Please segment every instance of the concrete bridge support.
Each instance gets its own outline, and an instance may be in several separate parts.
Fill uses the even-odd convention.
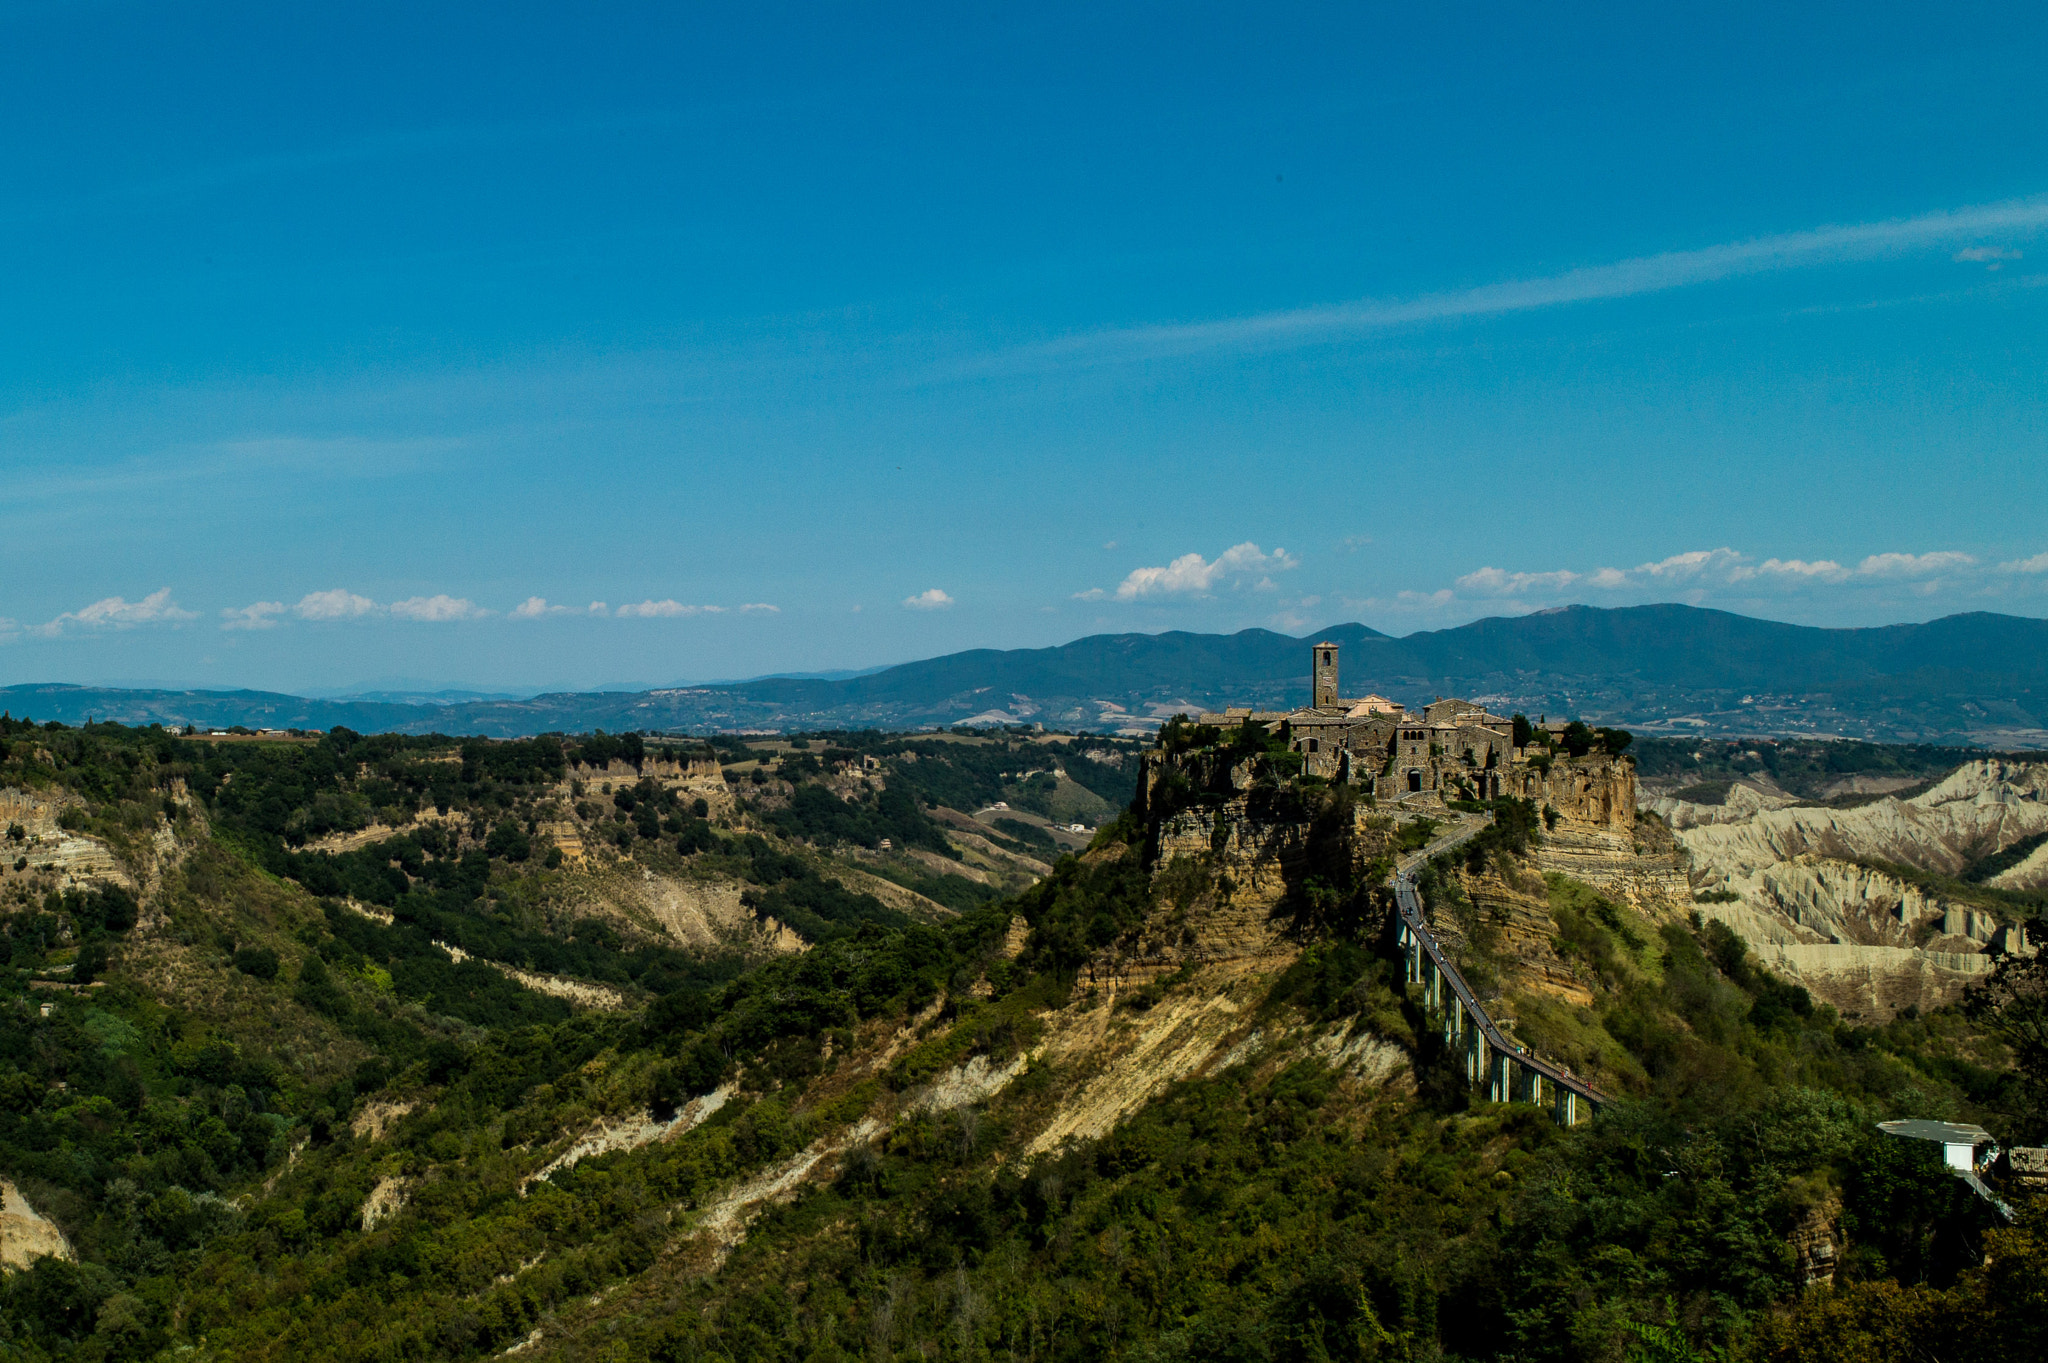
[[[1460,830],[1432,844],[1397,870],[1393,883],[1400,912],[1396,928],[1396,944],[1402,955],[1406,982],[1421,989],[1422,1005],[1449,1051],[1460,1056],[1469,1085],[1491,1101],[1525,1102],[1549,1108],[1558,1122],[1568,1126],[1592,1117],[1601,1099],[1589,1086],[1521,1049],[1501,1032],[1430,933],[1412,876],[1426,859],[1477,833],[1479,826]]]

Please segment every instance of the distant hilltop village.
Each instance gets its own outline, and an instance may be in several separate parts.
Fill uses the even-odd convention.
[[[1197,723],[1235,729],[1248,722],[1283,726],[1292,750],[1304,758],[1303,774],[1354,787],[1377,798],[1432,805],[1447,799],[1534,798],[1546,788],[1551,748],[1530,749],[1516,743],[1515,720],[1488,713],[1483,705],[1456,698],[1441,698],[1427,705],[1419,717],[1387,697],[1340,698],[1337,644],[1322,642],[1312,646],[1311,705],[1293,711],[1259,711],[1241,707],[1198,716]],[[1568,726],[1560,722],[1540,727],[1561,734]]]

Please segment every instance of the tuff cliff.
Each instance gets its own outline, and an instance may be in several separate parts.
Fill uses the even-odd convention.
[[[1147,829],[1146,846],[1158,895],[1170,907],[1131,954],[1131,967],[1159,972],[1195,962],[1284,958],[1295,951],[1287,932],[1289,905],[1306,895],[1311,879],[1332,891],[1360,887],[1385,876],[1388,867],[1372,868],[1392,855],[1398,841],[1397,818],[1340,788],[1302,790],[1275,784],[1261,757],[1151,754],[1146,759],[1132,813]]]
[[[1148,850],[1158,891],[1176,910],[1133,956],[1133,964],[1160,970],[1186,961],[1269,957],[1289,951],[1287,930],[1323,896],[1368,897],[1391,870],[1392,860],[1418,821],[1446,814],[1435,798],[1381,804],[1339,786],[1291,785],[1277,780],[1270,757],[1222,751],[1148,755],[1132,812],[1149,830]],[[1512,798],[1529,800],[1544,824],[1519,874],[1555,872],[1594,886],[1654,919],[1682,915],[1693,904],[1683,853],[1661,821],[1637,815],[1635,764],[1626,756],[1593,755],[1515,766]],[[1541,878],[1519,891],[1497,878],[1476,892],[1523,922],[1533,950],[1556,930],[1542,904]],[[1385,905],[1367,911],[1383,917]]]

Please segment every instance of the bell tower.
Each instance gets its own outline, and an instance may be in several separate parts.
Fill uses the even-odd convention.
[[[1338,646],[1330,642],[1320,642],[1313,647],[1312,680],[1312,708],[1336,708],[1339,704],[1338,665]]]

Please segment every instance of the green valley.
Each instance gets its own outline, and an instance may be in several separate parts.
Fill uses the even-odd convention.
[[[1160,742],[1008,729],[693,739],[595,733],[506,740],[331,733],[274,740],[6,721],[0,728],[8,855],[0,867],[0,1173],[10,1190],[0,1230],[0,1357],[27,1359],[1193,1359],[2034,1357],[2042,1328],[2040,1216],[2022,1179],[1999,1184],[2018,1222],[1941,1167],[1939,1148],[1885,1136],[1875,1123],[1904,1116],[1980,1124],[2009,1146],[2045,1135],[2040,959],[2016,954],[1955,1002],[1852,1020],[1781,972],[1693,891],[1685,847],[1633,798],[1634,756],[1546,756],[1541,797],[1412,809],[1306,773],[1284,741],[1174,725]],[[1388,870],[1451,820],[1493,818],[1483,835],[1426,864],[1418,880],[1444,949],[1521,1044],[1595,1085],[1606,1101],[1579,1124],[1475,1092],[1392,944]],[[1884,750],[1872,770],[1920,770]]]

